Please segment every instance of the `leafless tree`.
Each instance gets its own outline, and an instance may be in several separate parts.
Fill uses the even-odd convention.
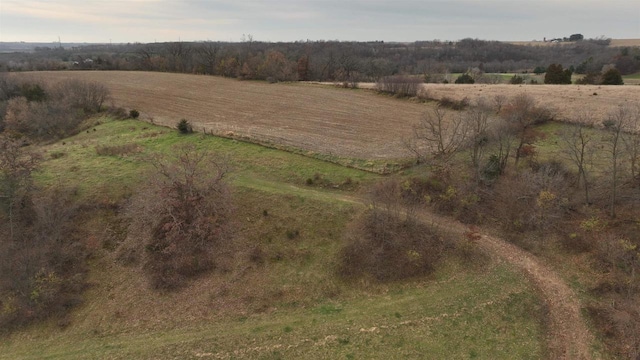
[[[490,140],[489,127],[489,123],[491,108],[485,99],[480,99],[477,104],[468,110],[465,111],[464,115],[469,131],[468,141],[471,149],[470,153],[471,163],[478,181],[480,178],[480,169],[486,148]]]
[[[196,50],[199,60],[199,67],[202,69],[203,73],[212,75],[216,73],[216,65],[218,60],[218,56],[220,49],[219,44],[209,41],[207,41],[199,45]]]
[[[392,76],[386,76],[382,77],[377,81],[376,86],[378,91],[397,95],[398,96],[417,96],[419,92],[422,81],[419,77],[406,76],[402,75],[396,75]]]
[[[621,166],[621,161],[624,154],[624,148],[623,141],[624,133],[628,128],[632,119],[630,108],[621,106],[617,109],[609,114],[608,118],[603,123],[605,130],[609,133],[606,141],[610,164],[610,184],[611,188],[610,203],[610,217],[616,217],[616,205],[618,193],[618,189]]]
[[[560,136],[563,152],[572,164],[577,168],[578,174],[578,180],[576,186],[580,189],[581,183],[584,188],[585,201],[586,205],[590,203],[589,191],[590,185],[590,168],[593,159],[593,155],[595,150],[593,138],[586,128],[586,124],[592,123],[592,115],[584,113],[577,120],[577,125],[568,128],[561,132]]]
[[[626,131],[622,138],[625,150],[629,163],[631,174],[631,180],[634,185],[637,185],[640,180],[639,166],[640,158],[640,104],[633,107],[629,107],[629,121],[626,127]]]
[[[413,127],[414,137],[413,141],[408,145],[411,151],[415,153],[419,159],[424,159],[429,154],[445,159],[460,149],[466,142],[469,131],[468,123],[464,117],[457,113],[451,112],[438,107],[424,113],[424,114],[419,122]]]
[[[520,94],[513,97],[504,107],[501,112],[502,116],[505,118],[512,128],[518,139],[518,143],[515,150],[515,164],[517,165],[522,155],[523,147],[535,140],[535,134],[531,131],[533,126],[551,119],[551,110],[538,106],[535,99],[529,95],[525,94]]]

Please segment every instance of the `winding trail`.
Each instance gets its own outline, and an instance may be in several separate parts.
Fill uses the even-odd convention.
[[[532,283],[544,302],[547,313],[547,328],[546,341],[549,359],[555,359],[588,360],[593,358],[590,348],[594,338],[585,323],[581,314],[581,303],[573,291],[555,271],[536,256],[500,238],[483,234],[479,227],[480,232],[474,232],[476,240],[473,241],[491,257],[505,262],[525,275],[528,280]],[[416,212],[417,219],[427,225],[434,225],[448,232],[464,237],[469,233],[469,227],[453,219],[423,209]],[[330,194],[313,190],[302,189],[293,185],[296,189],[316,193],[316,197],[332,198],[345,202],[366,206],[367,202],[364,198],[346,195]]]
[[[475,233],[477,239],[473,241],[491,257],[503,261],[523,273],[534,286],[544,302],[547,313],[547,346],[549,359],[555,359],[587,360],[593,358],[590,348],[594,338],[585,323],[581,314],[581,304],[575,293],[554,270],[534,255],[500,238],[483,234],[479,227]],[[434,225],[448,232],[464,237],[469,233],[469,227],[453,219],[423,209],[416,212],[418,220],[428,225]],[[318,199],[332,199],[359,205],[367,206],[367,199],[350,195],[330,193],[310,189],[306,189],[291,185],[285,188],[289,191],[293,190],[311,194]]]
[[[508,242],[499,238],[477,233],[476,243],[492,257],[501,259],[523,273],[533,284],[541,296],[548,312],[547,335],[547,346],[550,359],[592,359],[590,349],[593,339],[592,335],[584,322],[580,311],[581,307],[580,302],[570,287],[548,266],[535,256]],[[421,221],[439,226],[447,231],[463,236],[469,231],[468,227],[457,221],[425,211],[421,211],[418,216]]]

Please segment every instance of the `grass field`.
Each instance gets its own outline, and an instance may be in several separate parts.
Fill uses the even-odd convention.
[[[113,121],[102,118],[99,125],[64,141],[41,147],[46,157],[37,179],[39,184],[78,187],[78,197],[94,203],[118,202],[144,184],[144,174],[149,167],[144,157],[153,152],[169,152],[173,144],[188,143],[229,156],[234,168],[232,182],[240,231],[236,241],[240,251],[227,272],[201,277],[178,293],[159,293],[150,289],[139,266],[121,266],[113,249],[103,245],[101,238],[116,214],[97,213],[87,225],[95,234],[86,240],[95,252],[90,262],[90,286],[84,295],[84,303],[71,313],[68,326],[61,328],[55,320],[0,338],[0,359],[169,358],[423,358],[536,359],[544,356],[544,307],[524,277],[497,262],[479,268],[452,257],[432,275],[410,281],[378,284],[367,281],[345,281],[334,275],[345,224],[362,208],[348,200],[362,187],[380,176],[297,155],[231,140],[196,134],[185,136],[172,130],[135,121]],[[98,147],[131,145],[132,151],[114,156],[97,154]],[[260,246],[265,260],[259,264],[247,260],[249,250]]]

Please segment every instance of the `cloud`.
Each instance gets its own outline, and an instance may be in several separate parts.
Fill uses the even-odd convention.
[[[516,0],[253,0],[91,0],[80,1],[59,0],[0,0],[0,41],[32,40],[50,38],[53,30],[71,41],[104,41],[111,38],[120,42],[149,41],[198,40],[207,39],[227,41],[239,41],[242,34],[252,34],[256,40],[287,41],[299,39],[379,40],[404,41],[435,39],[454,40],[466,37],[501,40],[526,40],[554,36],[565,36],[579,32],[588,37],[603,35],[614,37],[640,37],[640,2],[636,0],[538,0],[534,1]]]

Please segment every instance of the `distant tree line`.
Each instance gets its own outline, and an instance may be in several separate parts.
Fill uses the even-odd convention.
[[[426,81],[439,81],[437,74],[456,73],[465,73],[471,70],[490,73],[513,72],[533,72],[536,68],[545,69],[551,64],[559,64],[580,74],[601,70],[607,65],[615,67],[624,75],[640,70],[640,48],[610,48],[605,40],[584,40],[556,46],[540,46],[518,45],[495,41],[486,41],[468,38],[455,42],[434,40],[409,43],[314,41],[275,43],[254,41],[250,39],[239,43],[217,42],[176,42],[143,44],[89,45],[69,49],[55,48],[39,48],[31,53],[0,54],[0,70],[11,71],[77,69],[159,71],[215,75],[242,79],[284,81],[304,80],[321,81],[377,81],[383,77],[393,75],[423,75]]]

